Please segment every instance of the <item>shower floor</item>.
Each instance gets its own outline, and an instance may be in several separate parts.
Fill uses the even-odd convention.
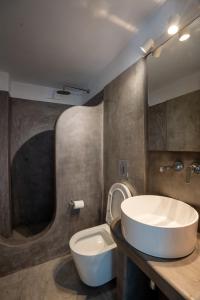
[[[32,237],[37,234],[43,231],[49,224],[48,222],[43,222],[43,223],[26,225],[22,225],[18,226],[13,229],[12,234],[9,238],[10,240],[15,241],[27,241],[27,239]]]
[[[44,223],[35,224],[23,225],[17,226],[14,230],[25,237],[29,237],[39,233],[41,232],[48,226],[49,222],[42,222]]]
[[[0,299],[3,300],[88,300],[86,299],[95,300],[112,300],[116,299],[116,283],[113,281],[99,288],[92,288],[88,287],[81,282],[76,271],[74,264],[70,255],[64,257],[58,258],[36,266],[22,270],[4,277],[0,278]]]

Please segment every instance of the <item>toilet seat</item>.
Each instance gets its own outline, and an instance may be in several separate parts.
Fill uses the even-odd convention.
[[[78,254],[89,256],[93,255],[97,255],[104,252],[108,251],[116,247],[116,245],[110,233],[110,228],[107,224],[104,224],[90,228],[82,230],[73,235],[71,239],[70,240],[70,248],[75,252]]]
[[[129,189],[125,184],[121,183],[116,183],[112,185],[109,191],[107,204],[106,219],[107,224],[110,225],[114,219],[119,218],[120,218],[121,214],[121,203],[126,199],[131,197],[132,195],[131,191]]]

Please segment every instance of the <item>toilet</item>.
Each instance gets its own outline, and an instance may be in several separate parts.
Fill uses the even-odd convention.
[[[89,286],[96,287],[104,284],[116,277],[115,272],[115,265],[116,245],[111,235],[110,229],[110,225],[113,220],[120,217],[121,213],[121,204],[123,200],[130,197],[135,193],[134,189],[130,186],[124,183],[116,183],[111,186],[109,191],[107,204],[106,219],[106,223],[101,225],[86,229],[78,232],[71,237],[69,244],[71,250],[72,256],[76,266],[77,270],[82,281]]]

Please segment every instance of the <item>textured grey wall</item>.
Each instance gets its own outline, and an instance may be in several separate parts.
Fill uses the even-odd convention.
[[[154,105],[148,108],[148,150],[151,151],[167,151],[167,116],[166,118],[167,112],[167,102],[165,102],[160,104]]]
[[[10,191],[10,183],[9,176],[10,178],[9,161],[9,114],[10,108],[9,101],[9,97],[7,92],[2,92],[1,90],[0,95],[0,145],[1,149],[0,156],[0,213],[1,211],[0,220],[0,234],[8,238],[11,234],[12,229],[11,226],[11,214]]]
[[[200,213],[200,175],[192,174],[191,180],[189,184],[186,183],[186,167],[190,165],[194,160],[200,161],[200,152],[149,152],[149,161],[148,184],[148,194],[157,194],[164,195],[178,199],[190,204],[196,208]],[[183,171],[179,172],[170,171],[161,173],[159,171],[160,166],[168,165],[172,165],[176,160],[181,160],[185,163],[185,168]]]
[[[57,124],[56,145],[56,173],[57,205],[63,204],[65,208],[63,212],[62,218],[66,220],[65,235],[67,240],[76,232],[84,228],[94,226],[100,223],[102,204],[102,175],[103,169],[102,152],[103,142],[102,138],[103,114],[103,104],[93,107],[75,107],[63,113]],[[85,207],[79,211],[73,211],[69,206],[70,201],[81,199],[85,201]]]
[[[166,102],[149,107],[148,112],[148,128],[149,138],[148,149],[155,151],[200,151],[200,90],[195,91],[167,101]]]
[[[104,94],[104,172],[105,194],[105,203],[104,208],[106,205],[108,191],[112,184],[122,180],[119,175],[118,164],[119,160],[128,160],[128,165],[129,181],[136,189],[139,194],[144,193],[146,188],[146,119],[145,121],[147,97],[146,90],[146,68],[144,59],[139,61],[106,86]]]
[[[47,103],[17,99],[11,99],[11,143],[11,193],[13,217],[12,221],[14,227],[21,225],[25,225],[33,233],[41,230],[54,218],[55,198],[55,187],[54,148],[55,144],[54,129],[56,121],[60,114],[70,106],[66,105]]]

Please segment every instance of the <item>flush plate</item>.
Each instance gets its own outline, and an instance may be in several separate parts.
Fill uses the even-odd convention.
[[[128,178],[128,160],[119,160],[119,176],[122,178]]]

